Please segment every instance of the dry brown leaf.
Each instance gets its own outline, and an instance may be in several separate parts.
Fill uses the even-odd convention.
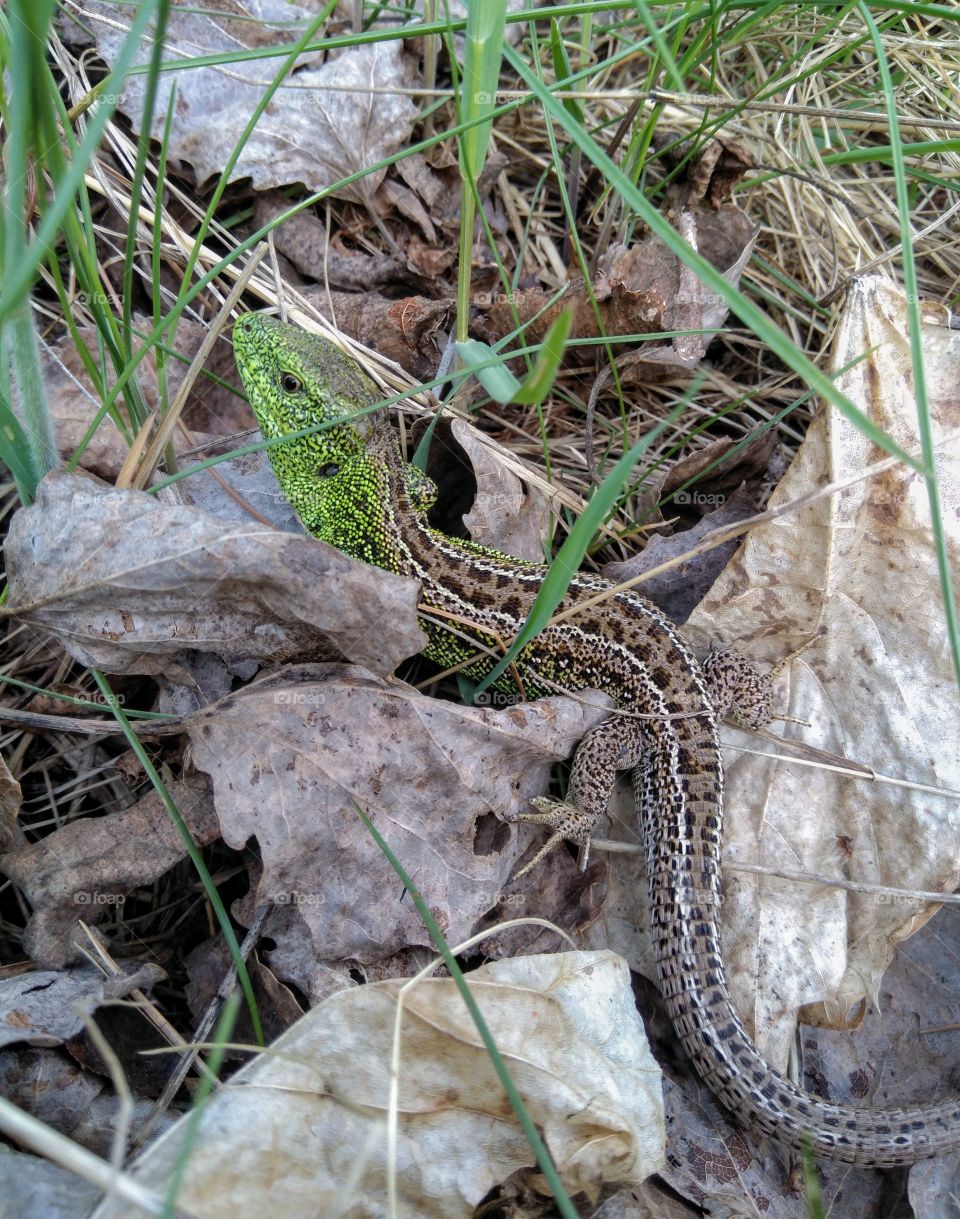
[[[72,458],[102,405],[100,395],[94,388],[70,334],[65,334],[57,343],[44,343],[40,350],[40,369],[55,429],[58,450],[64,461]],[[200,376],[194,385],[184,411],[184,419],[224,437],[242,426],[249,426],[252,415],[240,398]],[[128,455],[129,445],[110,416],[104,416],[84,448],[79,463],[80,467],[108,480],[115,479]],[[206,327],[182,318],[170,342],[174,351],[191,361],[206,334]],[[152,350],[138,367],[137,385],[149,409],[159,404],[155,356]],[[236,380],[227,343],[220,343],[205,368],[229,380]],[[183,380],[188,366],[176,358],[167,360],[168,401],[173,398]],[[179,429],[173,433],[177,452],[209,443],[213,438],[208,432],[194,430],[187,441]],[[78,336],[95,352],[99,339],[93,327],[80,327]],[[153,323],[135,315],[134,326],[148,332]],[[241,403],[244,418],[236,404]]]
[[[149,494],[106,488],[90,478],[54,472],[41,482],[35,504],[14,514],[5,548],[10,597],[5,611],[50,632],[82,663],[112,672],[175,673],[178,653],[208,650],[234,663],[254,659],[262,662],[335,652],[382,672],[392,672],[402,659],[421,650],[425,640],[416,623],[417,584],[355,562],[311,538],[281,533],[254,523],[231,525],[195,508],[161,503]]]
[[[231,948],[220,933],[199,945],[188,953],[185,961],[187,980],[184,994],[194,1020],[194,1027],[198,1026],[212,1004],[219,1008],[225,980],[230,979],[234,968]],[[261,959],[259,953],[253,953],[246,962],[262,1033],[268,1044],[293,1024],[303,1013],[303,1009],[287,986],[283,985]],[[238,1012],[237,1021],[232,1030],[231,1040],[235,1043],[250,1044],[256,1041],[257,1033],[254,1029],[249,1010],[245,1003]],[[227,1056],[232,1060],[246,1057],[245,1052],[231,1049]],[[264,936],[270,938],[270,931],[264,927]]]
[[[378,194],[377,201],[383,200],[386,206],[383,210],[387,212],[392,208],[396,208],[399,213],[419,227],[425,240],[432,245],[437,242],[437,233],[428,213],[417,195],[411,190],[398,182],[387,179],[382,184]]]
[[[368,290],[364,293],[333,292],[319,286],[308,286],[301,289],[302,296],[313,304],[320,314],[335,322],[338,329],[403,367],[410,375],[424,381],[433,380],[445,342],[445,334],[454,312],[452,300],[432,300],[422,296],[409,296],[396,300]]]
[[[573,309],[571,338],[598,337],[598,312],[603,335],[646,334],[674,330],[720,327],[729,312],[724,300],[708,292],[704,284],[652,233],[633,246],[611,246],[600,261],[590,292],[582,281],[573,284],[553,305],[554,289],[531,288],[511,294],[509,298],[500,293],[476,330],[490,343],[514,332],[518,317],[529,343],[541,339],[561,311]],[[709,208],[689,209],[673,219],[679,232],[735,287],[752,252],[756,229],[745,213],[730,204],[717,211]],[[644,343],[618,362],[618,366],[635,373],[653,364],[661,371],[692,368],[700,361],[712,336],[691,333],[663,342]]]
[[[348,1215],[382,1214],[388,1153],[385,1134],[395,1013],[401,985],[397,980],[337,993],[308,1015],[210,1100],[192,1141],[179,1203],[199,1219],[267,1212],[293,1219],[327,1213],[339,1201]],[[568,953],[500,962],[470,974],[471,989],[569,1192],[595,1194],[607,1182],[643,1180],[662,1164],[664,1138],[659,1070],[649,1054],[624,963],[612,953]],[[454,982],[434,979],[419,983],[405,998],[400,1048],[397,1165],[398,1214],[427,1219],[466,1219],[493,1186],[534,1161]],[[183,1148],[180,1126],[159,1140],[129,1171],[139,1184],[162,1191]],[[127,1204],[100,1207],[94,1219],[133,1218],[142,1213]],[[352,1195],[343,1196],[354,1171],[359,1173]]]
[[[655,534],[638,555],[625,561],[607,563],[602,569],[603,576],[614,582],[624,582],[667,561],[687,553],[710,531],[744,520],[756,511],[755,499],[744,487],[729,495],[718,495],[718,504],[691,528],[667,536]],[[663,609],[674,622],[683,623],[716,580],[719,573],[736,550],[738,541],[731,540],[657,575],[637,586],[637,592]]]
[[[152,882],[185,856],[186,850],[157,793],[152,790],[132,807],[103,817],[73,820],[40,840],[0,857],[0,870],[24,892],[33,911],[24,936],[24,947],[32,960],[48,968],[58,968],[78,955],[73,932],[81,919],[90,924],[137,886]],[[214,815],[208,782],[194,775],[188,782],[168,781],[168,789],[195,842],[202,847],[219,838],[219,825]]]
[[[399,40],[352,46],[322,64],[317,53],[302,56],[247,138],[230,180],[250,177],[256,190],[300,182],[313,192],[389,156],[406,145],[418,111],[409,97],[389,89],[413,84],[412,62]],[[283,61],[273,57],[161,73],[151,133],[155,140],[163,138],[172,88],[177,90],[168,146],[170,160],[190,163],[199,184],[220,174],[259,101]],[[248,0],[235,6],[237,21],[226,13],[173,6],[166,32],[164,55],[166,60],[230,54],[282,43],[314,16],[310,9],[276,0]],[[129,28],[130,15],[115,5],[88,0],[82,5],[84,18],[94,31],[101,56],[112,65]],[[119,105],[137,133],[142,116],[146,76],[128,75]],[[359,200],[370,199],[386,172],[382,169],[341,190],[342,195]],[[147,64],[153,43],[145,38],[135,56],[136,64]]]
[[[301,274],[323,285],[323,289],[342,289],[349,293],[363,294],[383,286],[412,280],[403,253],[366,252],[344,248],[343,238],[329,237],[325,223],[314,213],[305,210],[277,224],[273,230],[273,243],[278,253],[287,258]],[[256,194],[254,201],[254,225],[259,228],[273,221],[289,210],[290,202],[286,194],[280,190]],[[316,303],[323,307],[322,295]]]
[[[769,478],[776,447],[776,431],[771,429],[756,436],[744,445],[739,445],[731,436],[712,441],[678,460],[665,475],[660,490],[661,497],[668,500],[666,509],[670,514],[681,513],[696,519],[717,506],[724,504],[727,498],[745,483],[755,486]]]
[[[185,720],[193,744],[192,761],[212,776],[224,840],[238,849],[255,837],[265,866],[257,901],[296,907],[311,935],[317,960],[330,964],[342,960],[375,961],[411,946],[432,943],[415,908],[358,815],[358,806],[369,815],[426,898],[450,943],[467,937],[480,915],[496,902],[523,848],[540,834],[525,825],[515,835],[499,824],[492,843],[477,844],[478,824],[488,817],[512,817],[546,787],[551,763],[569,755],[576,741],[608,712],[570,699],[550,699],[497,711],[469,708],[422,696],[401,682],[380,680],[362,669],[342,665],[292,666]]]

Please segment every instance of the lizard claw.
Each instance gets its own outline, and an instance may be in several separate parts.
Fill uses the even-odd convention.
[[[524,867],[514,874],[513,880],[519,879],[527,873],[561,842],[567,840],[574,842],[582,848],[580,855],[580,870],[585,870],[589,855],[590,839],[596,827],[596,818],[574,804],[548,797],[537,797],[530,800],[530,804],[539,811],[518,814],[516,819],[546,826],[553,831],[540,849]]]

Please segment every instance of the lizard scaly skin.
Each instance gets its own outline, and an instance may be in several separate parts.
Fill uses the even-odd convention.
[[[620,592],[546,628],[520,652],[516,664],[527,697],[591,688],[602,689],[635,716],[615,714],[588,733],[576,752],[566,801],[539,800],[536,815],[559,835],[584,844],[604,813],[617,771],[632,768],[646,855],[653,942],[661,987],[675,1031],[705,1082],[738,1120],[797,1148],[808,1142],[818,1155],[853,1163],[886,1166],[904,1164],[960,1146],[960,1099],[951,1099],[927,1107],[884,1111],[829,1104],[792,1084],[765,1063],[731,1005],[720,952],[718,919],[723,781],[718,722],[728,708],[715,702],[725,667],[723,655],[701,665],[662,611],[633,593]],[[322,422],[326,429],[268,450],[281,487],[308,531],[353,557],[419,580],[429,656],[443,666],[466,662],[482,648],[493,653],[516,635],[526,618],[547,569],[431,530],[424,517],[434,491],[427,477],[402,461],[396,437],[382,413],[368,410],[379,394],[357,363],[327,341],[269,317],[248,313],[234,327],[235,357],[264,437],[281,437]],[[612,586],[600,578],[575,574],[559,611],[568,610]],[[495,662],[486,654],[466,667],[468,676],[480,680]],[[760,723],[771,717],[762,699],[747,718]]]

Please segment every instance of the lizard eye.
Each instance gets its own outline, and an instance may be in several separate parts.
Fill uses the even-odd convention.
[[[286,393],[293,394],[299,393],[303,387],[302,382],[292,373],[286,372],[282,374],[281,381],[282,388]]]
[[[320,478],[329,478],[338,474],[340,470],[339,466],[335,464],[328,464],[320,469],[318,473]]]

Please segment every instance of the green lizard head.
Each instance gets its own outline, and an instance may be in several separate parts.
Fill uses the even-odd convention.
[[[263,437],[279,438],[323,422],[326,426],[320,431],[269,448],[268,453],[279,484],[308,531],[354,557],[385,566],[381,552],[382,525],[388,497],[384,454],[397,449],[385,412],[369,408],[381,397],[375,383],[363,372],[358,363],[326,339],[264,314],[250,313],[239,317],[233,332],[235,360]],[[432,482],[412,466],[403,464],[401,475],[413,506],[418,512],[430,506],[436,493]]]

